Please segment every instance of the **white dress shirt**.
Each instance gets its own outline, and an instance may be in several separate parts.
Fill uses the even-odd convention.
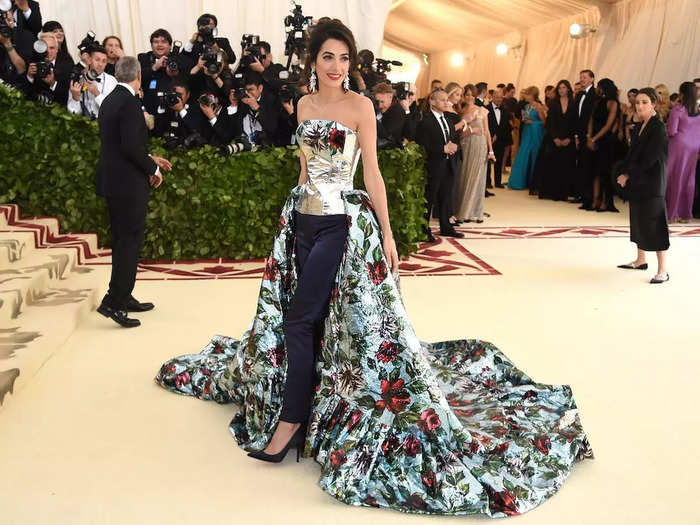
[[[23,17],[24,15],[25,20],[29,20],[30,17],[32,13],[32,11],[30,7],[26,12],[23,12]],[[19,11],[20,10],[16,9],[13,11],[13,15],[15,23],[16,25],[19,21],[18,16]]]
[[[257,119],[257,113],[250,109],[243,119],[243,129],[244,133],[248,136],[251,143],[252,144],[258,145],[254,139],[254,133],[258,131],[262,131],[263,129],[261,125]],[[261,96],[257,98],[258,105],[260,102]]]
[[[495,107],[497,106],[493,105],[493,108],[496,119],[498,125],[500,125],[501,115],[501,111],[500,107]]]
[[[580,117],[583,103],[585,98],[588,94],[592,87],[592,83],[591,85],[589,85],[587,89],[584,91],[579,103],[578,112],[579,117]]]
[[[80,99],[84,101],[85,107],[89,114],[84,116],[92,116],[97,117],[99,113],[99,109],[103,101],[113,90],[118,84],[116,77],[104,72],[98,77],[100,81],[95,83],[100,93],[96,96],[86,90],[82,91]],[[67,107],[70,113],[75,114],[82,114],[81,101],[73,99],[72,92],[68,99]],[[129,88],[130,86],[122,84]]]

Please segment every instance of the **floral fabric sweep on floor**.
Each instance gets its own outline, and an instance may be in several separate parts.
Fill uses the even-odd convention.
[[[562,486],[576,461],[594,457],[569,386],[535,383],[492,344],[475,339],[422,344],[416,336],[383,254],[381,233],[366,193],[359,191],[343,192],[349,229],[347,243],[324,324],[316,365],[318,380],[305,444],[305,456],[313,457],[321,466],[320,486],[337,499],[351,505],[386,507],[408,512],[452,515],[481,514],[497,517],[522,514],[542,503]],[[216,335],[201,353],[181,356],[164,363],[155,379],[161,386],[182,394],[241,406],[229,427],[239,445],[247,451],[265,448],[278,423],[286,377],[286,355],[281,321],[296,287],[293,211],[300,192],[296,187],[285,205],[260,289],[256,316],[241,340]]]

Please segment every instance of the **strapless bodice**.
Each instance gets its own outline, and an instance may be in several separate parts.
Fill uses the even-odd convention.
[[[360,151],[357,133],[339,122],[323,119],[311,119],[301,121],[296,131],[297,141],[305,157],[307,166],[307,182],[302,185],[302,193],[296,207],[297,212],[313,215],[322,215],[345,214],[345,208],[341,192],[353,189],[353,178],[360,155]]]

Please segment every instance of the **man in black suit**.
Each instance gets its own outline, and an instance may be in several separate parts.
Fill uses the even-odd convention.
[[[236,56],[232,48],[228,39],[223,37],[216,37],[218,22],[217,17],[212,14],[207,13],[200,16],[197,21],[198,31],[194,33],[189,42],[185,44],[182,54],[189,57],[193,63],[197,63],[200,56],[206,46],[211,46],[216,50],[220,50],[226,53],[229,64],[234,64],[236,60]]]
[[[419,123],[416,132],[416,141],[426,149],[427,157],[426,161],[428,176],[426,191],[427,208],[426,219],[429,223],[433,208],[437,207],[439,211],[440,229],[440,235],[461,238],[465,236],[461,233],[456,231],[449,221],[451,213],[452,190],[455,178],[458,174],[458,164],[452,160],[458,152],[459,136],[452,122],[447,120],[444,113],[449,104],[447,93],[440,88],[431,93],[429,98],[430,110]],[[429,242],[435,241],[428,225],[426,234]]]
[[[242,120],[243,130],[253,145],[260,147],[275,145],[286,145],[290,139],[281,133],[287,128],[280,125],[283,119],[281,103],[274,93],[264,87],[263,77],[259,72],[250,71],[245,74],[244,81],[246,92],[248,96],[241,99]]]
[[[112,243],[112,270],[109,289],[98,309],[99,313],[125,327],[140,326],[139,320],[128,317],[128,311],[147,311],[154,307],[152,303],[140,303],[131,294],[134,287],[139,253],[144,237],[147,206],[150,195],[150,186],[157,187],[162,183],[161,168],[169,172],[171,164],[165,159],[148,155],[147,151],[148,133],[140,102],[136,95],[141,85],[141,69],[137,58],[124,56],[115,65],[115,75],[119,83],[101,104],[98,119],[101,142],[101,149],[96,182],[98,195],[106,196],[110,216]]]
[[[586,140],[589,121],[596,102],[596,94],[594,84],[594,73],[590,70],[581,70],[580,75],[581,91],[575,99],[575,104],[578,118],[576,123],[575,138],[577,150],[577,169],[578,173],[577,198],[572,202],[582,202],[579,209],[592,210],[593,192],[592,152],[586,146]]]
[[[42,29],[42,18],[39,3],[34,0],[15,0],[12,12],[17,28],[30,31],[36,38]]]
[[[485,100],[488,88],[488,84],[485,82],[480,82],[475,85],[477,92],[475,101],[475,105],[479,107],[485,107],[486,105]]]
[[[510,121],[511,115],[508,110],[504,107],[503,100],[504,98],[501,89],[496,89],[493,96],[493,100],[488,106],[488,118],[489,130],[492,140],[492,146],[496,159],[494,164],[489,163],[489,173],[486,177],[490,178],[491,165],[493,165],[494,177],[493,185],[497,188],[504,188],[501,180],[506,148],[512,144],[512,138]]]
[[[395,102],[393,90],[392,86],[388,83],[383,82],[375,85],[373,89],[373,95],[376,102],[377,111],[376,115],[377,121],[377,134],[378,148],[386,148],[397,147],[403,143],[403,130],[405,122],[405,112],[399,103]]]
[[[0,36],[0,80],[6,83],[20,88],[24,87],[25,81],[23,77],[31,60],[32,50],[34,39],[33,35],[27,30],[21,30],[17,28],[11,13],[6,13],[6,22],[10,29],[10,37]]]
[[[229,93],[229,102],[228,106],[220,108],[200,105],[200,109],[209,123],[211,130],[209,140],[209,144],[216,146],[224,146],[230,144],[235,138],[240,137],[243,133],[243,112],[239,110],[239,102],[236,96],[235,89],[231,89]]]
[[[172,83],[171,88],[178,96],[177,103],[168,108],[162,120],[166,122],[168,127],[162,130],[158,130],[161,136],[168,130],[172,136],[177,138],[181,145],[188,137],[192,137],[188,140],[194,140],[193,144],[201,145],[209,141],[211,133],[211,127],[206,123],[207,119],[201,109],[201,107],[197,100],[192,100],[190,90],[187,84],[182,78]],[[197,138],[192,135],[197,134],[202,138]]]

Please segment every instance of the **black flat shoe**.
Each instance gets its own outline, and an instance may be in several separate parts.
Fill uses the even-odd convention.
[[[306,433],[306,428],[303,424],[297,430],[290,439],[286,446],[278,453],[273,455],[267,454],[263,451],[256,451],[248,453],[248,456],[258,460],[275,463],[279,463],[284,459],[290,448],[297,447],[297,462],[298,462],[303,451]]]
[[[577,209],[589,211],[595,210],[594,209],[592,206],[588,205],[582,205]]]
[[[444,236],[458,238],[464,238],[464,234],[463,233],[452,230],[453,231],[444,232],[440,232],[440,236]]]
[[[113,320],[121,326],[126,328],[137,327],[142,323],[137,319],[128,318],[128,312],[125,310],[117,310],[103,303],[97,308],[97,312],[104,316]]]
[[[127,311],[132,312],[142,312],[149,311],[154,309],[154,304],[150,302],[140,302],[131,296],[127,304]]]
[[[645,263],[638,266],[634,266],[633,264],[628,264],[618,265],[617,267],[622,269],[641,270],[646,270],[648,269],[648,265],[649,264]]]
[[[667,282],[670,278],[670,276],[667,272],[666,274],[666,278],[664,279],[656,279],[656,277],[652,278],[649,282],[651,283],[649,284],[657,284]]]
[[[606,211],[616,213],[620,213],[619,209],[618,209],[615,207],[611,207],[604,211]]]

